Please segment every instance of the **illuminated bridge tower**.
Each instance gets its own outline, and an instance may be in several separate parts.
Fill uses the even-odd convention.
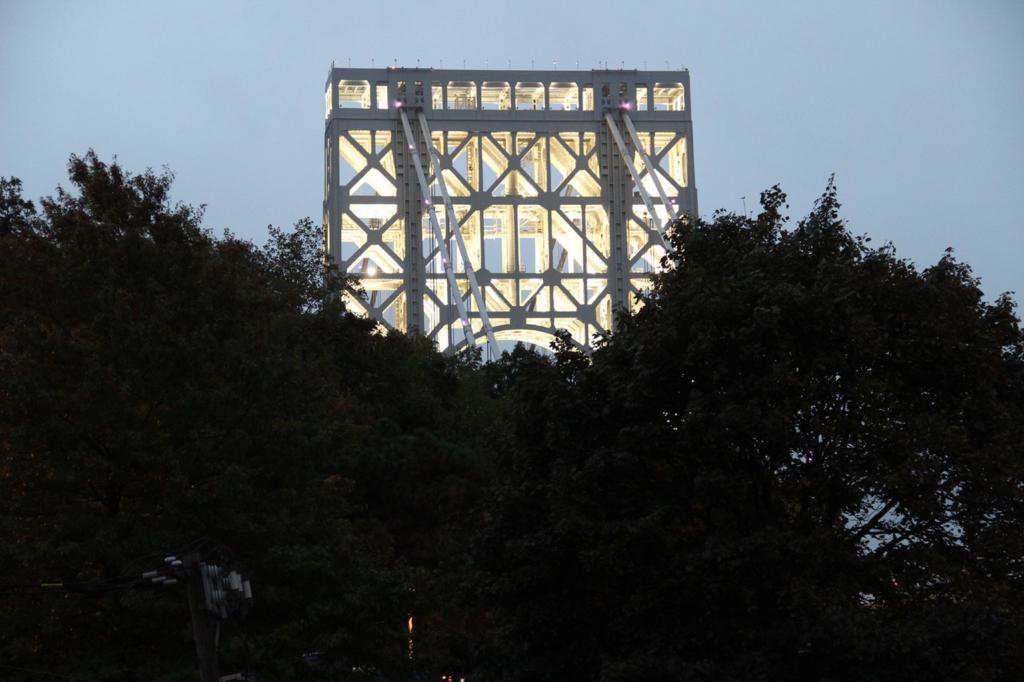
[[[663,231],[674,216],[697,213],[688,71],[530,71],[332,68],[326,88],[324,219],[329,260],[362,282],[363,297],[350,296],[350,308],[376,318],[389,328],[423,333],[448,352],[484,344],[493,356],[500,341],[521,341],[546,347],[557,329],[566,329],[581,347],[587,347],[595,334],[612,330],[615,309],[636,307],[636,293],[646,289],[665,252]]]

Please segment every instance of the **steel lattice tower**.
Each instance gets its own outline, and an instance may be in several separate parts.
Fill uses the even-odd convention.
[[[611,331],[616,307],[636,307],[636,293],[646,289],[665,252],[663,231],[674,216],[697,213],[688,71],[529,71],[331,68],[326,88],[324,220],[329,261],[362,281],[363,297],[349,296],[351,309],[374,317],[390,328],[426,334],[445,351],[485,343],[493,355],[499,341],[519,341],[546,346],[557,329],[566,329],[581,347],[588,346],[594,334]]]

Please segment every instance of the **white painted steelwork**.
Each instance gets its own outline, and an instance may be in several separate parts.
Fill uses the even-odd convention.
[[[346,294],[352,311],[378,319],[385,327],[427,336],[448,353],[486,342],[489,357],[516,341],[545,346],[559,329],[568,331],[574,344],[587,349],[595,336],[614,330],[616,310],[635,310],[665,254],[664,231],[678,215],[696,215],[689,78],[687,71],[560,71],[331,68],[326,85],[324,220],[327,258],[339,268],[360,280],[363,295]]]

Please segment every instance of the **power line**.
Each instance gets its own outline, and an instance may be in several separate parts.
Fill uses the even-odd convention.
[[[85,678],[69,676],[51,672],[20,667],[3,664],[0,664],[0,668],[38,675],[58,678],[68,680],[74,680],[80,682],[88,682]]]

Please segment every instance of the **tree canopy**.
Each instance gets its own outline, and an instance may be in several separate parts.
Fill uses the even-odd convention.
[[[198,548],[251,574],[256,600],[247,618],[226,620],[219,645],[225,671],[248,670],[267,680],[465,678],[469,680],[781,680],[1014,679],[1024,675],[1024,448],[1024,338],[1009,294],[988,302],[970,268],[949,254],[924,270],[847,229],[832,182],[809,215],[790,228],[781,189],[765,191],[757,217],[721,213],[673,225],[665,267],[635,315],[620,311],[615,330],[587,356],[562,338],[550,357],[519,347],[494,363],[439,354],[424,338],[388,332],[345,311],[341,289],[359,287],[323,264],[320,227],[302,219],[289,232],[271,228],[264,247],[204,229],[201,209],[171,202],[169,172],[133,174],[90,153],[69,161],[70,188],[33,204],[14,178],[0,183],[0,677],[31,681],[45,674],[85,680],[195,680],[187,606],[180,589],[142,587],[134,579],[169,554]]]
[[[499,659],[521,658],[514,679],[994,679],[1021,666],[1021,575],[1024,466],[1024,344],[1009,296],[987,303],[969,269],[949,255],[921,273],[892,251],[851,235],[841,220],[835,187],[830,185],[812,212],[791,231],[785,228],[785,196],[777,187],[762,194],[762,213],[754,219],[728,214],[676,227],[667,264],[638,314],[620,319],[619,330],[588,359],[564,345],[553,368],[520,353],[504,359],[502,371],[518,404],[515,446],[506,455],[507,472],[480,556],[493,576],[493,595],[500,608]]]
[[[241,630],[224,633],[228,656],[239,668],[243,636],[253,666],[269,677],[297,675],[309,680],[323,660],[400,674],[407,668],[405,623],[412,581],[439,561],[443,540],[431,520],[471,496],[474,451],[468,447],[479,436],[469,416],[452,425],[443,416],[459,406],[458,360],[441,357],[420,339],[373,333],[373,324],[345,313],[337,293],[345,283],[322,264],[319,227],[303,220],[288,234],[274,229],[262,249],[230,236],[216,238],[200,226],[200,210],[169,202],[170,174],[133,175],[90,154],[68,164],[72,188],[43,201],[39,212],[20,198],[17,182],[5,181],[0,249],[0,343],[0,522],[4,539],[0,561],[7,584],[26,586],[54,580],[81,590],[8,589],[2,604],[2,661],[95,679],[191,679],[194,653],[186,646],[187,610],[181,593],[122,591],[117,586],[182,548],[202,545],[212,557],[224,553],[252,574],[259,605]]]

